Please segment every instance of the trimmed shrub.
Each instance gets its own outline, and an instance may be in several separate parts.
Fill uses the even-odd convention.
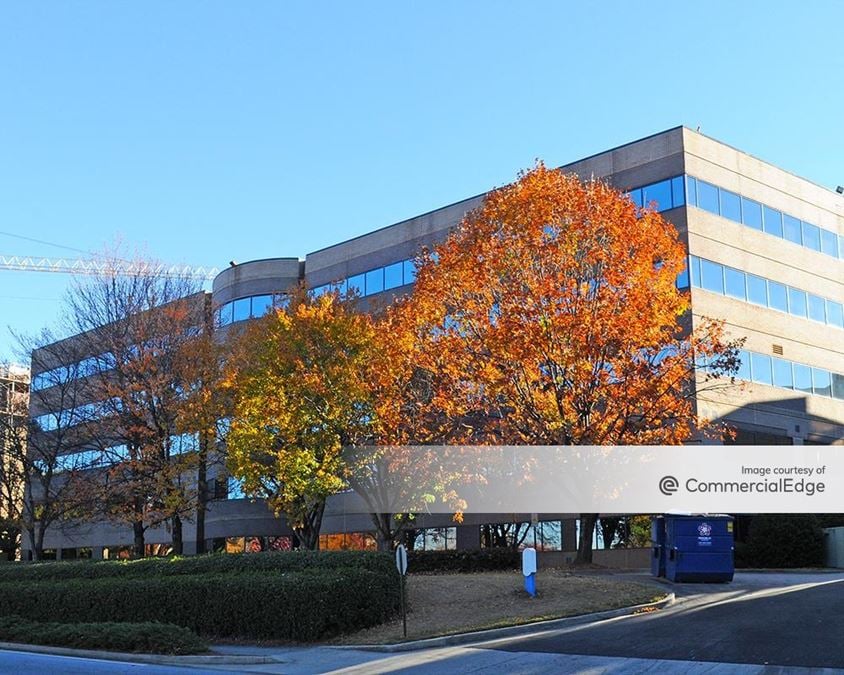
[[[512,570],[521,566],[521,555],[519,551],[508,548],[490,548],[486,549],[444,551],[408,551],[408,573],[437,573],[460,572],[466,573],[488,571]]]
[[[395,570],[395,563],[391,555],[379,552],[365,551],[285,551],[274,552],[230,554],[222,553],[185,557],[149,558],[127,561],[86,561],[21,563],[0,566],[0,582],[76,579],[80,578],[93,579],[113,577],[130,578],[141,578],[182,575],[222,574],[252,572],[283,572],[322,569],[358,568],[384,574],[388,574]]]
[[[736,548],[736,565],[744,567],[779,568],[815,567],[824,565],[824,537],[818,516],[811,514],[797,514],[793,515],[755,515],[751,520],[747,543]]]
[[[166,654],[195,654],[207,651],[207,644],[190,630],[176,625],[155,622],[139,623],[59,623],[55,622],[41,623],[30,621],[17,616],[0,617],[0,641],[74,648]]]
[[[25,584],[0,582],[0,615],[18,615],[33,621],[46,621],[56,617],[71,617],[76,621],[164,621],[188,628],[204,636],[311,641],[329,635],[353,631],[381,623],[396,614],[400,603],[398,576],[394,566],[389,574],[354,568],[325,569],[315,568],[290,572],[254,571],[226,574],[150,576],[146,578],[127,578],[73,579],[29,582]]]

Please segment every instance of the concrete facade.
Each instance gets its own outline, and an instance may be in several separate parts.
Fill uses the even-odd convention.
[[[834,303],[844,303],[844,197],[685,127],[678,127],[561,167],[585,179],[603,179],[624,192],[672,179],[673,202],[659,205],[664,216],[676,226],[691,255],[814,294]],[[308,254],[303,258],[272,258],[235,264],[220,273],[213,285],[211,301],[224,325],[261,313],[268,300],[303,281],[312,289],[372,272],[374,284],[383,283],[385,290],[364,295],[378,302],[410,289],[408,272],[391,280],[377,269],[389,266],[399,274],[397,265],[416,256],[422,247],[440,243],[467,212],[483,203],[483,194]],[[844,444],[844,398],[749,382],[743,390],[724,395],[699,396],[699,410],[707,418],[727,421],[738,429],[740,442]],[[710,291],[691,283],[693,322],[709,317],[725,320],[730,335],[747,338],[745,348],[759,355],[771,355],[844,376],[844,329]],[[690,204],[690,193],[680,194],[677,189],[688,189],[688,176],[737,195],[813,224],[825,229],[827,246],[833,234],[838,248],[833,256]],[[240,537],[290,537],[289,528],[260,502],[223,497],[210,503],[206,525],[209,542]],[[88,547],[99,557],[104,547],[129,546],[132,534],[101,523],[73,534],[56,531],[47,535],[48,548]],[[367,517],[347,516],[344,502],[350,495],[340,495],[329,503],[322,531],[331,533],[372,531]],[[480,522],[468,521],[455,534],[459,547],[478,547]],[[576,547],[573,517],[558,514],[550,517],[563,521],[561,558]],[[422,518],[419,527],[453,527],[447,518]],[[169,537],[167,531],[151,532],[148,541],[165,543]],[[192,524],[185,523],[186,552],[192,551]],[[632,553],[619,556],[628,562],[639,559]]]

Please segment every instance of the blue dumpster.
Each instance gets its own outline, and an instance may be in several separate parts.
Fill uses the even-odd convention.
[[[655,516],[651,522],[651,539],[652,543],[651,572],[653,576],[660,577],[664,577],[666,573],[665,565],[666,559],[665,536],[665,519],[661,516]]]
[[[712,514],[667,514],[663,517],[665,522],[665,575],[667,579],[677,582],[731,582],[734,574],[734,536],[733,517],[728,515]]]

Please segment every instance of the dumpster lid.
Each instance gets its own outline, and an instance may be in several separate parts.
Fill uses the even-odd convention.
[[[710,518],[732,518],[734,517],[728,514],[710,513],[698,513],[673,510],[665,512],[665,516],[693,517]]]

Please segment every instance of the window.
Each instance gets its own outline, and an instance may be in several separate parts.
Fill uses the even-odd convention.
[[[793,363],[794,383],[794,389],[809,394],[813,393],[811,368],[801,364]]]
[[[825,299],[808,293],[808,317],[813,320],[826,324]]]
[[[365,295],[365,275],[359,274],[348,278],[347,283],[348,294],[355,294],[361,296]]]
[[[689,270],[688,265],[683,271],[678,274],[676,282],[676,287],[681,290],[689,288]]]
[[[804,246],[816,251],[821,251],[821,246],[820,229],[814,225],[803,221],[802,226],[803,244]]]
[[[831,325],[835,326],[839,328],[844,328],[844,304],[836,302],[827,299],[826,303],[827,307],[826,308],[827,322]]]
[[[742,300],[746,300],[745,278],[745,274],[739,270],[734,269],[729,267],[725,267],[725,283],[727,295]]]
[[[783,228],[782,213],[779,211],[766,206],[764,208],[764,231],[774,236],[782,238],[783,236]]]
[[[233,306],[232,303],[226,303],[220,307],[219,312],[219,325],[224,326],[232,323],[232,310]]]
[[[747,198],[741,197],[742,215],[742,221],[748,226],[758,230],[763,230],[762,209],[761,204]]]
[[[384,291],[384,270],[382,267],[377,269],[366,272],[365,276],[366,290],[366,295],[370,295]]]
[[[844,375],[840,374],[833,373],[831,374],[832,384],[832,396],[838,399],[844,400]]]
[[[812,381],[814,395],[831,396],[831,380],[829,371],[817,368],[812,368]]]
[[[724,217],[739,223],[742,223],[741,214],[741,201],[739,195],[723,189],[720,190],[721,206],[721,215]]]
[[[414,260],[406,260],[403,264],[403,270],[404,284],[409,284],[414,282],[416,277],[416,268]]]
[[[632,190],[627,193],[629,197],[634,204],[638,208],[642,208],[642,192],[641,188]]]
[[[646,186],[642,189],[643,195],[643,205],[648,208],[653,208],[657,211],[662,211],[672,207],[671,183],[669,179],[650,185]]]
[[[701,287],[701,283],[700,260],[697,256],[690,256],[690,274],[691,282],[692,286],[697,287]]]
[[[384,268],[384,286],[386,290],[402,286],[403,284],[403,262],[398,262]]]
[[[671,179],[672,197],[672,203],[673,207],[683,206],[685,204],[684,185],[684,180],[683,176],[678,176]]]
[[[788,215],[783,215],[783,222],[784,238],[799,245],[802,245],[801,223],[798,219]]]
[[[764,306],[768,306],[767,291],[767,283],[765,279],[751,274],[746,274],[747,294],[747,298],[749,302]]]
[[[707,290],[719,293],[724,295],[724,290],[723,267],[719,264],[706,260],[701,260],[701,271],[702,287]]]
[[[697,180],[691,176],[686,176],[687,194],[687,201],[689,205],[696,206],[698,205],[697,194]]]
[[[831,231],[824,229],[820,229],[821,243],[821,251],[826,254],[834,257],[838,257],[837,236]]]
[[[697,186],[698,206],[703,209],[720,216],[718,187],[702,181],[697,181]]]
[[[251,315],[251,298],[246,298],[236,299],[234,302],[233,315],[233,321],[236,322],[249,319]]]
[[[790,389],[793,388],[793,378],[791,362],[779,358],[773,357],[773,384],[776,386]]]
[[[751,380],[750,357],[750,353],[745,350],[739,350],[739,367],[735,377],[744,380]]]
[[[786,286],[783,284],[768,280],[768,286],[769,306],[774,309],[784,312],[788,312],[788,302]]]
[[[807,294],[803,291],[789,287],[788,290],[788,296],[789,312],[794,315],[806,318],[807,314]]]
[[[252,297],[251,317],[260,317],[270,312],[273,307],[273,295],[260,295]]]
[[[763,354],[751,353],[751,362],[752,378],[754,382],[770,385],[773,383],[772,378],[772,368],[771,357]]]

